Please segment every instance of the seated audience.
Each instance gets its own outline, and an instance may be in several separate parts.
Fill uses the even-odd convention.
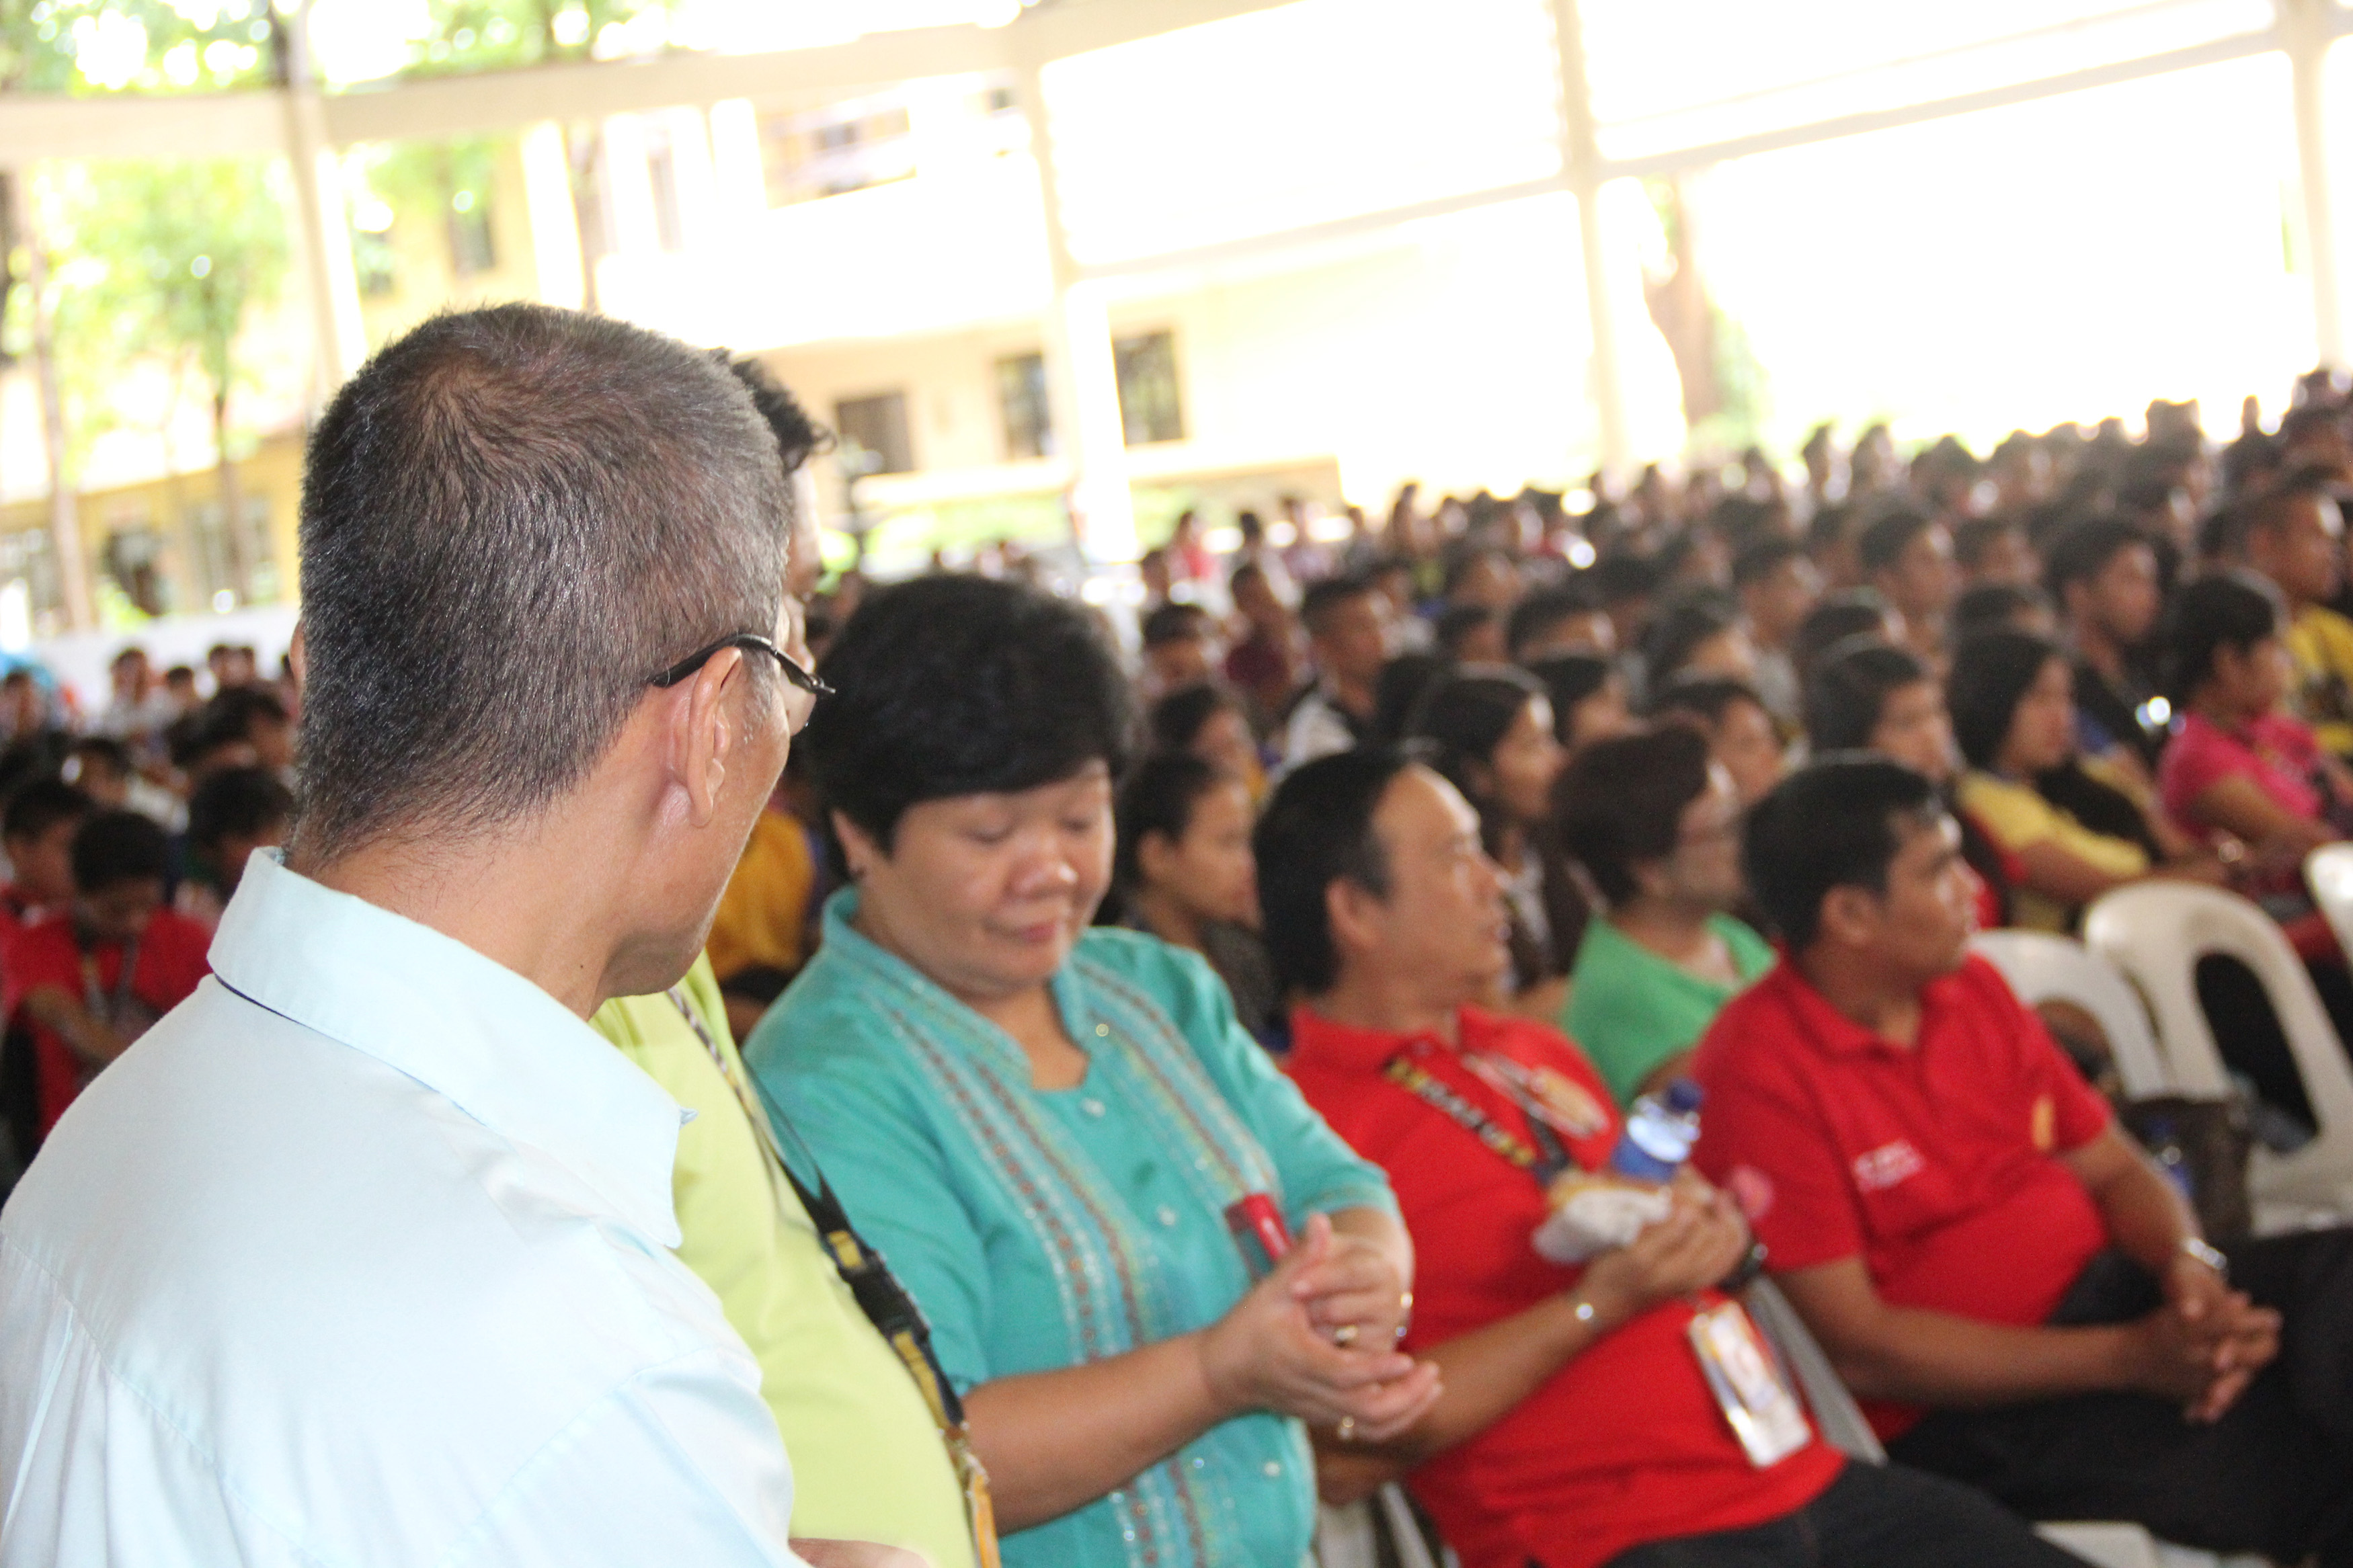
[[[2023,874],[2022,866],[1953,801],[1960,769],[1944,689],[1919,658],[1892,644],[1866,635],[1839,645],[1817,664],[1808,700],[1808,740],[1816,758],[1851,751],[1877,752],[1929,778],[1961,827],[1963,858],[1974,879],[1979,926],[1989,930],[2010,924],[2014,889]]]
[[[1773,718],[1754,686],[1735,678],[1688,674],[1653,695],[1649,712],[1654,721],[1684,722],[1696,726],[1706,738],[1713,758],[1728,772],[1742,807],[1761,797],[1783,774],[1783,745]]]
[[[187,862],[173,900],[175,910],[209,929],[216,927],[256,850],[284,844],[293,817],[293,795],[274,773],[259,767],[216,770],[203,779],[192,794],[187,809]]]
[[[1895,1459],[1982,1487],[2031,1519],[2137,1521],[2167,1540],[2210,1550],[2341,1563],[2353,1543],[2347,1478],[2353,1401],[2343,1348],[2353,1332],[2353,1248],[2342,1230],[2211,1247],[2178,1191],[2136,1147],[1990,963],[1968,954],[1969,907],[1953,827],[1926,778],[1882,759],[1838,759],[1796,773],[1749,816],[1745,858],[1750,889],[1785,942],[1785,962],[1721,1013],[1694,1063],[1707,1095],[1697,1161],[1712,1178],[1746,1196],[1777,1280],[1867,1409]]]
[[[2088,756],[2137,761],[2144,776],[2152,780],[2168,738],[2168,708],[2151,706],[2158,694],[2142,660],[2163,603],[2155,549],[2140,528],[2121,518],[2092,518],[2066,528],[2052,540],[2047,554],[2046,586],[2059,609],[2073,659],[2076,727],[2081,750]]]
[[[1658,692],[1686,674],[1747,679],[1753,676],[1756,660],[1736,601],[1717,591],[1704,588],[1669,601],[1651,623],[1642,641],[1642,690],[1647,694]]]
[[[1624,731],[1633,724],[1621,676],[1609,658],[1596,654],[1555,655],[1530,667],[1530,672],[1544,683],[1552,704],[1556,739],[1571,753],[1595,740]]]
[[[1301,616],[1309,636],[1316,679],[1298,699],[1282,724],[1282,767],[1288,769],[1322,755],[1350,748],[1366,739],[1376,710],[1376,688],[1382,668],[1395,650],[1396,636],[1388,597],[1363,579],[1334,578],[1312,585],[1303,598]]]
[[[2057,644],[2025,632],[1992,631],[1971,637],[1956,649],[1947,691],[1957,742],[1969,767],[1959,786],[1958,804],[2014,858],[2021,872],[2014,891],[2018,923],[2052,931],[2071,929],[2083,908],[2107,890],[2157,873],[2220,882],[2223,867],[2162,826],[2125,791],[2089,773],[2075,754],[2072,670]]]
[[[1435,1405],[1400,1434],[1326,1445],[1327,1488],[1345,1496],[1402,1473],[1467,1568],[1899,1568],[1910,1563],[2062,1565],[2072,1562],[1976,1492],[1899,1468],[1849,1463],[1815,1434],[1786,1388],[1772,1395],[1786,1429],[1753,1454],[1736,1437],[1694,1350],[1694,1325],[1745,1342],[1766,1386],[1776,1386],[1741,1310],[1724,1291],[1749,1254],[1749,1235],[1735,1204],[1689,1173],[1677,1177],[1667,1218],[1578,1266],[1551,1263],[1532,1247],[1555,1175],[1604,1165],[1620,1131],[1606,1087],[1579,1051],[1547,1024],[1483,1012],[1478,1005],[1507,965],[1500,871],[1481,851],[1476,814],[1444,780],[1390,748],[1329,758],[1293,774],[1274,796],[1258,834],[1264,917],[1280,973],[1306,1001],[1295,1014],[1292,1070],[1306,1097],[1356,1148],[1388,1169],[1422,1261],[1405,1347],[1437,1363],[1446,1381]]]
[[[1462,671],[1431,687],[1409,728],[1409,739],[1427,743],[1430,763],[1480,812],[1483,849],[1504,870],[1513,963],[1507,994],[1543,1012],[1558,1007],[1557,982],[1567,972],[1575,949],[1559,950],[1552,926],[1547,881],[1559,874],[1548,867],[1541,847],[1552,813],[1552,791],[1568,755],[1556,738],[1551,703],[1542,681],[1510,666],[1494,666]]]
[[[1770,967],[1775,956],[1764,940],[1729,912],[1743,896],[1738,863],[1739,799],[1727,770],[1711,762],[1705,742],[1690,729],[1671,725],[1600,742],[1583,750],[1562,775],[1554,795],[1560,840],[1608,900],[1606,911],[1589,922],[1575,960],[1562,1029],[1581,1045],[1621,1105],[1681,1076],[1692,1047],[1729,995]]]
[[[0,815],[0,850],[5,850],[10,877],[0,891],[0,973],[5,973],[6,951],[22,929],[67,906],[75,896],[70,851],[76,833],[96,807],[88,795],[58,779],[44,777],[26,783],[11,795]]]
[[[2168,621],[2164,651],[2167,684],[2181,718],[2179,731],[2165,753],[2158,777],[2165,808],[2180,827],[2213,844],[2233,839],[2248,847],[2259,873],[2269,873],[2258,891],[2294,896],[2301,857],[2314,847],[2343,837],[2353,825],[2353,778],[2322,749],[2312,731],[2283,710],[2293,672],[2285,648],[2286,619],[2281,600],[2261,578],[2227,574],[2198,579],[2181,588]]]
[[[854,1217],[920,1302],[991,1484],[1008,1565],[1162,1560],[1294,1564],[1307,1552],[1314,1518],[1314,1468],[1303,1421],[1380,1439],[1413,1423],[1436,1394],[1435,1373],[1393,1351],[1411,1277],[1410,1251],[1380,1172],[1347,1152],[1236,1022],[1227,991],[1203,959],[1139,933],[1090,926],[1113,869],[1113,774],[1130,740],[1130,697],[1113,650],[1081,608],[1005,582],[935,576],[875,591],[836,637],[823,666],[835,712],[803,742],[851,879],[827,904],[822,947],[751,1037],[744,1054],[774,1123],[797,1129]],[[1253,1284],[1256,1239],[1281,1223],[1296,1245]],[[1235,1205],[1261,1224],[1247,1238],[1229,1227]]]
[[[1141,688],[1147,700],[1209,679],[1218,668],[1219,655],[1213,619],[1204,607],[1191,603],[1173,602],[1159,605],[1144,616],[1138,630],[1143,663]]]
[[[1573,582],[1530,592],[1513,608],[1505,629],[1509,661],[1526,667],[1556,655],[1576,653],[1615,654],[1613,626],[1588,584]]]
[[[1787,537],[1770,536],[1746,546],[1735,557],[1731,574],[1754,654],[1756,689],[1776,720],[1794,727],[1800,721],[1802,691],[1795,662],[1795,643],[1799,629],[1821,595],[1821,575],[1799,542]]]
[[[2057,628],[2049,603],[2032,587],[2007,582],[1978,584],[1962,591],[1954,602],[1948,620],[1948,637],[1956,644],[1978,632],[1995,630],[2018,631],[2042,637],[2052,637]]]
[[[1250,837],[1256,810],[1245,782],[1189,753],[1162,752],[1145,757],[1121,782],[1116,795],[1113,901],[1121,922],[1204,956],[1225,983],[1240,1021],[1260,1043],[1280,1049],[1285,1040],[1281,997],[1258,927],[1258,910]]]
[[[1223,665],[1224,678],[1250,707],[1254,726],[1261,732],[1271,731],[1300,682],[1300,666],[1293,613],[1262,566],[1246,563],[1234,571],[1229,588],[1240,633],[1231,642]]]
[[[1997,584],[2024,588],[2036,584],[2042,566],[2017,515],[1999,514],[1964,519],[1951,531],[1953,561],[1965,589]]]
[[[1933,665],[1939,663],[1946,650],[1946,619],[1958,587],[1953,563],[1950,536],[1943,524],[1926,512],[1900,508],[1886,511],[1865,526],[1857,538],[1857,554],[1866,580],[1901,622],[1901,636],[1891,638]]]
[[[2277,589],[2288,613],[2284,644],[2295,663],[2295,682],[2289,698],[2292,710],[2332,756],[2353,754],[2353,621],[2328,606],[2346,577],[2343,522],[2329,475],[2309,468],[2291,472],[2270,489],[2241,504],[2225,535],[2235,541],[2235,557]]]
[[[1264,795],[1267,781],[1260,752],[1241,704],[1228,689],[1215,683],[1202,683],[1165,696],[1150,707],[1146,716],[1146,741],[1151,751],[1193,755],[1245,782],[1254,805]]]
[[[163,827],[135,812],[97,812],[81,821],[72,836],[69,859],[74,892],[69,903],[21,932],[6,951],[5,1013],[8,1031],[25,1030],[34,1068],[37,1109],[31,1149],[46,1139],[81,1089],[195,988],[207,971],[208,931],[164,907],[171,847]]]

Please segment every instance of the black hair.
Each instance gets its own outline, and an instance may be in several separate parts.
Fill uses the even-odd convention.
[[[2252,533],[2286,525],[2298,503],[2310,500],[2328,500],[2334,492],[2334,475],[2327,468],[2307,463],[2285,473],[2268,488],[2233,507],[2227,548],[2242,551]]]
[[[1451,599],[1476,567],[1488,560],[1500,560],[1516,574],[1517,564],[1510,552],[1495,545],[1482,544],[1461,550],[1449,563],[1443,574],[1441,597]]]
[[[1810,552],[1822,553],[1849,542],[1857,510],[1851,504],[1836,503],[1821,507],[1807,523],[1806,546]]]
[[[1949,636],[1957,639],[1982,630],[2009,628],[2018,616],[2048,605],[2038,591],[2010,583],[1982,583],[1965,590],[1954,602],[1949,616]]]
[[[1997,541],[2006,534],[2013,534],[2024,541],[2024,530],[2016,519],[2005,515],[1966,518],[1952,531],[1955,562],[1972,570],[1979,564]]]
[[[87,896],[129,881],[151,879],[160,884],[165,880],[171,862],[170,840],[164,828],[149,817],[135,812],[117,810],[94,812],[75,833],[70,848],[71,871],[77,892]]]
[[[308,675],[301,746],[306,852],[328,859],[393,832],[483,833],[542,808],[578,784],[614,742],[657,670],[727,635],[776,627],[785,581],[788,502],[776,440],[741,383],[705,353],[617,321],[529,303],[437,315],[378,353],[337,394],[311,437],[301,510],[301,571]]]
[[[1668,724],[1649,731],[1598,741],[1579,752],[1556,783],[1553,800],[1556,829],[1564,848],[1583,866],[1603,895],[1613,903],[1622,903],[1639,891],[1633,868],[1671,856],[1679,842],[1681,814],[1709,787],[1710,752],[1706,739],[1688,725]]]
[[[810,457],[832,447],[833,434],[816,423],[765,363],[753,356],[733,357],[726,349],[716,349],[712,353],[746,388],[754,407],[776,438],[784,473],[788,477],[796,473]]]
[[[1656,593],[1665,578],[1658,564],[1648,557],[1629,553],[1606,554],[1569,580],[1574,584],[1588,584],[1598,605],[1605,608],[1628,603]]]
[[[1765,579],[1785,562],[1806,557],[1806,550],[1798,541],[1788,537],[1775,536],[1757,540],[1742,548],[1733,559],[1730,579],[1736,589]]]
[[[1153,750],[1166,752],[1188,752],[1209,720],[1219,711],[1242,712],[1241,703],[1228,690],[1210,681],[1193,683],[1164,696],[1150,708],[1145,720],[1146,742]]]
[[[1867,633],[1835,645],[1817,660],[1806,689],[1805,720],[1809,748],[1813,754],[1871,750],[1871,739],[1881,720],[1888,698],[1903,688],[1934,681],[1934,675],[1915,655]]]
[[[837,691],[814,716],[800,742],[824,801],[890,851],[898,820],[909,807],[930,800],[981,793],[1018,792],[1070,777],[1099,761],[1115,776],[1124,771],[1133,726],[1132,697],[1117,659],[1095,619],[1082,606],[1018,584],[959,574],[940,574],[881,588],[867,597],[829,646],[821,670]]]
[[[1461,658],[1463,642],[1480,629],[1495,623],[1499,617],[1494,609],[1484,605],[1459,604],[1447,605],[1440,613],[1435,624],[1433,637],[1436,647],[1450,658]]]
[[[1654,687],[1670,681],[1704,643],[1741,625],[1739,605],[1720,589],[1701,588],[1675,596],[1657,613],[1643,638],[1644,680]]]
[[[1792,661],[1801,677],[1808,675],[1815,662],[1833,647],[1857,636],[1885,637],[1886,613],[1884,602],[1874,589],[1854,588],[1827,595],[1802,621],[1792,643]]]
[[[1767,712],[1762,698],[1751,683],[1735,677],[1694,674],[1679,677],[1651,695],[1646,712],[1651,720],[1680,715],[1698,718],[1712,725],[1722,721],[1728,710],[1744,702]]]
[[[1455,786],[1479,813],[1486,848],[1494,853],[1508,825],[1491,792],[1476,786],[1476,771],[1491,763],[1493,752],[1532,701],[1550,697],[1544,682],[1513,666],[1480,666],[1461,670],[1428,687],[1409,725],[1409,738],[1429,743],[1422,759]]]
[[[1526,649],[1571,619],[1600,613],[1602,606],[1588,583],[1574,578],[1567,583],[1535,590],[1524,596],[1510,613],[1506,626],[1506,645],[1512,658],[1521,660]]]
[[[2055,641],[2035,634],[2004,628],[1988,628],[1964,639],[1956,647],[1947,682],[1947,698],[1957,748],[1971,766],[1991,772],[2021,701],[2046,667],[2065,656]]]
[[[1347,879],[1377,897],[1387,897],[1390,885],[1388,859],[1372,822],[1388,788],[1414,759],[1402,748],[1377,743],[1313,761],[1289,773],[1272,796],[1252,836],[1265,942],[1283,989],[1314,994],[1328,990],[1337,980],[1338,960],[1330,930],[1325,893],[1334,881]]]
[[[1209,617],[1208,611],[1199,605],[1172,601],[1156,606],[1143,617],[1139,632],[1141,646],[1147,649],[1195,639],[1207,635]]]
[[[2067,525],[2052,538],[2045,552],[2044,583],[2053,603],[2064,606],[2066,586],[2095,579],[2119,553],[2135,546],[2150,547],[2151,542],[2144,527],[2128,518],[2111,515],[2082,519]]]
[[[1375,709],[1370,739],[1392,742],[1402,742],[1428,690],[1454,669],[1454,660],[1439,652],[1418,651],[1396,655],[1385,664],[1375,684]]]
[[[132,773],[134,765],[131,752],[121,741],[110,736],[86,735],[75,739],[69,751],[69,758],[98,760],[116,773],[127,776]]]
[[[1312,637],[1324,635],[1332,616],[1347,602],[1375,595],[1379,591],[1370,577],[1350,574],[1324,579],[1310,585],[1303,593],[1300,609],[1301,623]]]
[[[1898,508],[1883,513],[1864,526],[1857,537],[1857,560],[1866,573],[1875,573],[1894,567],[1913,542],[1935,526],[1935,520],[1926,513],[1907,508]]]
[[[1945,814],[1936,791],[1927,777],[1877,754],[1843,752],[1817,759],[1787,776],[1751,808],[1744,824],[1742,860],[1749,894],[1768,924],[1796,952],[1802,952],[1816,940],[1823,900],[1836,888],[1852,886],[1884,893],[1890,868],[1907,836],[1898,826],[1929,827]]]
[[[269,770],[258,767],[237,767],[215,771],[198,784],[189,798],[187,835],[191,844],[210,849],[229,834],[254,838],[274,826],[290,826],[294,804],[290,793]]]
[[[2179,588],[2166,617],[2161,637],[2161,671],[2165,689],[2177,710],[2186,708],[2200,688],[2212,677],[2216,653],[2226,646],[2243,654],[2267,638],[2280,636],[2285,622],[2285,611],[2276,590],[2266,581],[2247,571],[2227,571],[2196,578]]]
[[[1554,711],[1556,735],[1565,746],[1570,743],[1577,708],[1601,690],[1614,671],[1611,660],[1598,654],[1572,653],[1544,658],[1528,668],[1547,689]]]
[[[1140,852],[1143,837],[1155,833],[1173,843],[1185,837],[1199,797],[1232,775],[1187,752],[1159,752],[1140,760],[1120,784],[1115,805],[1116,839],[1113,887],[1123,894],[1131,893],[1142,883]]]
[[[84,792],[55,777],[37,777],[9,795],[4,813],[0,813],[0,837],[21,839],[39,837],[62,822],[84,819],[95,810],[94,803]]]

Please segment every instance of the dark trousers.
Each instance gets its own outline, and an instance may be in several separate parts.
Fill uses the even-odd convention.
[[[2217,1424],[2193,1426],[2164,1400],[2134,1394],[2084,1395],[1980,1411],[1939,1411],[1889,1446],[1903,1463],[1978,1486],[2029,1518],[2136,1521],[2164,1540],[2220,1552],[2252,1551],[2287,1563],[2316,1553],[2324,1568],[2353,1568],[2353,1230],[2331,1230],[2257,1240],[2229,1248],[2234,1282],[2262,1304],[2281,1310],[2284,1323],[2280,1353]],[[2096,1260],[2053,1319],[2054,1324],[2127,1321],[2157,1304],[2158,1289],[2146,1272],[2111,1254]]]
[[[1831,1486],[1809,1505],[1773,1521],[1750,1528],[1669,1539],[1635,1547],[1612,1558],[1606,1568],[2084,1568],[2079,1559],[2038,1537],[2020,1519],[1978,1490],[1902,1467],[1850,1462]]]

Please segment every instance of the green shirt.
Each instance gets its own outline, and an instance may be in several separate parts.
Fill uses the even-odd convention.
[[[1590,1058],[1621,1104],[1631,1102],[1645,1077],[1669,1058],[1694,1047],[1729,997],[1773,966],[1776,952],[1756,931],[1732,916],[1711,915],[1707,926],[1726,946],[1741,984],[1730,986],[1698,976],[1632,941],[1605,917],[1588,923],[1571,971],[1569,994],[1560,1026]]]
[[[1252,1283],[1224,1211],[1249,1193],[1272,1197],[1296,1235],[1310,1213],[1370,1205],[1396,1212],[1382,1172],[1351,1153],[1237,1023],[1227,988],[1201,958],[1140,933],[1098,926],[1083,934],[1050,985],[1064,1026],[1090,1060],[1077,1088],[1038,1089],[1023,1049],[1003,1031],[853,928],[854,886],[828,900],[819,951],[748,1039],[745,1055],[765,1100],[797,1107],[797,1121],[861,1229],[887,1257],[926,1313],[943,1365],[958,1388],[1106,1359],[1216,1322]],[[1006,1568],[1295,1568],[1308,1552],[1315,1514],[1314,1458],[1300,1424],[1261,1410],[1217,1425],[1099,1500],[1004,1539]]]
[[[975,1558],[958,1482],[930,1413],[903,1363],[856,1305],[795,1194],[770,1172],[744,1106],[698,1036],[666,994],[608,1001],[589,1021],[694,1116],[681,1129],[672,1194],[683,1239],[676,1255],[711,1288],[761,1367],[763,1396],[776,1417],[794,1472],[793,1535],[881,1542],[925,1552],[939,1568],[974,1568]],[[709,960],[700,959],[681,987],[740,1080],[746,1083]]]

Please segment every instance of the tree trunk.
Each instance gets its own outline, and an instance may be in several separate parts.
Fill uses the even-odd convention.
[[[222,541],[224,563],[237,605],[246,603],[251,590],[247,570],[239,479],[228,450],[227,410],[228,395],[225,384],[214,390],[212,404],[213,430],[216,451],[219,502],[222,511]]]
[[[30,291],[33,353],[44,425],[45,447],[49,476],[51,546],[57,560],[59,590],[69,627],[79,632],[95,626],[87,561],[79,523],[77,500],[68,474],[67,434],[55,348],[53,306],[48,285],[48,261],[37,215],[24,180],[11,180],[16,208],[16,224],[27,257],[26,285]]]

